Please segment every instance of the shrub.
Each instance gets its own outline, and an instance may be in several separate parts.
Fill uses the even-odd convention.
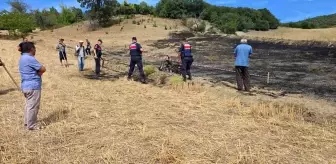
[[[144,25],[144,28],[146,28],[146,25]]]
[[[140,21],[136,23],[138,24],[136,25],[140,25]]]
[[[201,21],[201,24],[199,25],[198,26],[196,29],[197,32],[205,32],[206,26],[206,25],[205,21]]]
[[[268,21],[264,20],[258,20],[256,23],[255,29],[258,31],[265,31],[269,30],[270,26]]]
[[[165,24],[165,30],[167,30],[167,26]]]
[[[156,67],[152,65],[146,65],[144,68],[144,72],[146,76],[148,76],[156,72]]]
[[[169,83],[173,85],[183,84],[182,83],[184,82],[182,77],[178,75],[173,75],[173,76],[169,78]]]
[[[136,20],[134,20],[133,19],[132,24],[137,24]]]

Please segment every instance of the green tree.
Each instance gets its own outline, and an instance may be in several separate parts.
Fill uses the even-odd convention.
[[[26,13],[28,8],[28,6],[24,1],[20,0],[11,0],[7,3],[11,6],[11,11],[14,12]]]
[[[266,20],[257,20],[255,28],[255,30],[261,31],[265,31],[269,30],[270,26],[268,21]]]
[[[251,18],[244,16],[240,16],[242,17],[239,17],[237,28],[238,31],[247,31],[251,29],[254,29],[255,25]]]
[[[81,7],[84,7],[90,10],[88,16],[89,14],[90,19],[94,20],[98,20],[99,24],[103,26],[105,26],[110,23],[110,18],[111,18],[113,14],[115,14],[117,10],[116,9],[119,4],[117,0],[77,0],[81,5]]]
[[[269,25],[269,28],[272,29],[277,29],[280,24],[279,20],[273,15],[272,14],[268,9],[259,9],[258,11],[261,13],[262,17],[262,19],[268,21]]]

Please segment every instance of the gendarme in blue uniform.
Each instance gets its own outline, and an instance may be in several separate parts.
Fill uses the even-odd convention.
[[[132,42],[129,46],[131,59],[132,58],[140,58],[140,59],[142,58],[140,49],[142,48],[142,47],[139,43],[135,42],[133,44]]]
[[[143,69],[142,59],[142,55],[141,48],[142,48],[140,44],[136,42],[134,42],[130,44],[129,47],[131,59],[130,60],[130,67],[128,75],[129,80],[130,79],[132,75],[135,68],[135,65],[137,65],[141,77],[141,81],[144,82],[145,82],[145,75]],[[132,39],[135,40],[137,39]]]
[[[188,79],[190,80],[192,79],[191,75],[191,71],[190,71],[193,61],[193,57],[191,51],[192,46],[188,43],[183,43],[185,44],[182,44],[179,51],[181,54],[182,66],[181,70],[184,82],[185,80],[186,82],[186,75],[190,76],[189,77]]]

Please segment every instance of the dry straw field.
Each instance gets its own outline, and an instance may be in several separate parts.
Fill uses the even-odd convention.
[[[195,79],[194,83],[185,84],[175,83],[158,87],[152,84],[145,85],[124,79],[122,72],[127,71],[125,67],[110,63],[102,70],[107,74],[113,74],[113,77],[102,80],[93,80],[86,77],[92,73],[93,61],[90,57],[86,62],[86,70],[82,75],[78,72],[76,59],[69,53],[70,68],[60,66],[55,48],[59,36],[65,38],[66,43],[74,47],[77,40],[89,38],[92,42],[101,37],[104,41],[104,48],[112,50],[121,49],[130,42],[129,38],[135,34],[148,50],[149,44],[154,40],[167,38],[169,30],[164,30],[164,24],[174,24],[179,22],[157,19],[158,28],[147,25],[147,29],[130,23],[125,24],[124,31],[120,32],[120,26],[113,27],[92,32],[88,32],[83,28],[76,26],[70,26],[52,31],[43,31],[34,34],[33,40],[37,42],[37,59],[46,66],[47,71],[43,78],[42,104],[38,119],[45,127],[42,131],[27,132],[23,126],[23,115],[24,99],[21,93],[14,90],[15,87],[4,70],[0,67],[0,124],[1,128],[0,139],[0,163],[26,163],[37,164],[53,163],[57,164],[80,163],[117,163],[128,164],[157,163],[163,164],[174,163],[197,164],[220,163],[336,163],[336,141],[335,102],[314,99],[301,95],[289,95],[275,99],[264,95],[256,94],[252,96],[238,93],[232,88],[217,84],[213,85],[201,79]],[[0,40],[1,57],[15,78],[19,83],[18,62],[20,55],[16,50],[19,41]]]
[[[249,32],[245,35],[255,37],[268,38],[277,39],[298,40],[309,40],[320,41],[335,42],[336,40],[336,28],[316,29],[299,29],[291,28],[281,27],[275,30],[271,30],[266,32],[260,31],[255,31]]]

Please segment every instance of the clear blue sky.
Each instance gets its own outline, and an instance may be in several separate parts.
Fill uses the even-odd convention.
[[[296,21],[304,19],[321,15],[331,14],[336,13],[336,0],[205,0],[207,1],[212,3],[212,4],[228,6],[239,7],[264,8],[268,8],[281,22]],[[48,8],[52,6],[59,8],[59,4],[63,4],[67,6],[73,6],[80,7],[76,0],[24,0],[29,4],[32,9],[37,9]],[[0,10],[5,9],[10,10],[6,2],[9,0],[0,0]],[[144,0],[151,5],[155,5],[159,0]],[[127,1],[133,3],[138,3],[143,0],[129,0]]]

